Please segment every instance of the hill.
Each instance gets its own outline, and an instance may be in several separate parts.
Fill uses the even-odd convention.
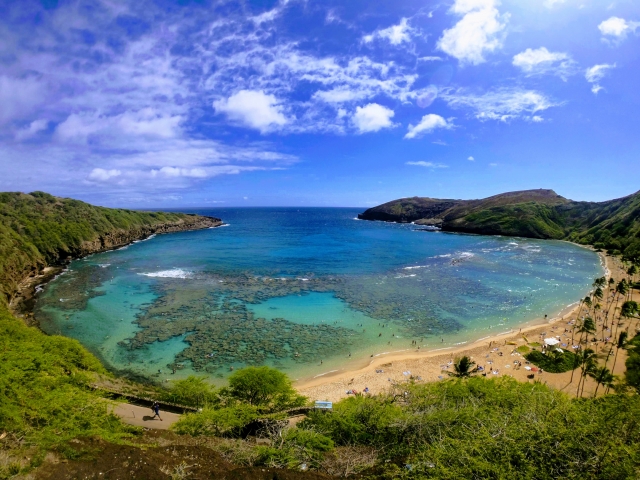
[[[602,202],[578,202],[566,199],[553,191],[540,189],[504,193],[483,199],[468,200],[439,199],[415,197],[395,200],[367,210],[357,217],[366,220],[378,220],[405,223],[409,222],[440,227],[444,231],[494,235],[517,236],[546,239],[563,239],[608,250],[615,254],[622,254],[630,260],[640,261],[640,192],[618,199]]]
[[[11,303],[24,279],[41,273],[46,266],[61,265],[70,259],[118,247],[154,234],[206,228],[221,225],[220,219],[179,213],[147,212],[93,206],[77,200],[57,197],[41,192],[27,193],[0,193],[0,303]]]

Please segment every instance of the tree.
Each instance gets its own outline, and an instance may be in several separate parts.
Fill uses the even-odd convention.
[[[214,387],[206,382],[203,377],[190,376],[185,379],[174,381],[172,389],[162,396],[164,400],[175,403],[197,407],[202,407],[209,406],[217,402],[217,398]]]
[[[445,372],[450,376],[461,378],[467,378],[471,376],[478,371],[475,362],[471,360],[468,356],[463,356],[463,357],[456,359],[453,365],[455,371],[451,372]]]
[[[593,397],[596,397],[599,386],[601,385],[609,387],[613,385],[614,377],[610,370],[604,366],[600,367],[595,367],[588,371],[588,375],[595,380],[597,384]]]
[[[596,354],[594,350],[587,348],[588,349],[580,350],[577,354],[578,359],[578,364],[581,369],[581,374],[579,379],[576,393],[576,397],[580,396],[580,387],[582,382],[582,387],[584,390],[584,381],[588,373],[592,370],[595,365],[595,358]]]
[[[307,401],[306,397],[299,395],[294,389],[289,378],[283,373],[266,366],[260,367],[249,367],[236,371],[229,379],[229,386],[227,392],[231,398],[245,402],[265,412],[273,412],[304,405]]]

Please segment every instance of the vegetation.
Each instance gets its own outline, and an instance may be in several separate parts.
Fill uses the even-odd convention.
[[[490,478],[501,479],[604,478],[609,479],[636,478],[640,472],[640,458],[636,455],[640,445],[640,425],[634,419],[640,412],[640,397],[611,395],[594,400],[572,400],[566,395],[539,384],[523,384],[506,377],[492,380],[476,377],[423,385],[404,385],[402,395],[394,394],[346,399],[335,405],[333,413],[315,412],[300,427],[315,431],[331,439],[338,446],[368,446],[377,450],[379,468],[375,478]]]
[[[525,358],[530,362],[547,372],[554,373],[560,373],[570,371],[574,369],[579,365],[577,355],[568,351],[559,352],[555,350],[545,354],[538,350],[534,350],[525,355]]]
[[[38,271],[44,266],[59,263],[67,258],[76,256],[111,246],[115,246],[154,232],[156,227],[194,225],[204,217],[174,213],[146,212],[98,207],[77,200],[58,198],[43,192],[34,192],[29,194],[0,192],[0,302],[8,301],[15,291],[18,283],[30,273]]]
[[[497,234],[540,238],[563,239],[605,250],[612,254],[622,254],[626,259],[640,263],[640,192],[623,198],[604,202],[577,202],[568,200],[549,190],[529,190],[498,195],[481,200],[441,200],[417,197],[397,200],[367,210],[359,217],[366,219],[406,222],[430,219],[441,225],[443,230],[485,234]]]
[[[126,426],[116,417],[108,412],[108,402],[96,394],[90,387],[89,383],[94,373],[105,373],[100,363],[75,340],[57,336],[47,336],[12,316],[0,306],[0,434],[7,433],[1,445],[31,451],[35,446],[35,453],[29,459],[30,465],[36,465],[46,450],[54,449],[64,454],[71,451],[68,447],[68,441],[81,436],[96,436],[113,441],[118,441],[128,437],[135,429]],[[5,474],[0,465],[0,479]]]
[[[229,379],[228,394],[230,398],[243,402],[255,407],[262,412],[269,413],[297,407],[304,405],[307,399],[299,394],[294,390],[288,377],[277,370],[262,365],[262,367],[248,367],[234,373]]]

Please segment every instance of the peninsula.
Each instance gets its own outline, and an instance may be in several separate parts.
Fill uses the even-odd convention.
[[[93,206],[78,200],[58,197],[42,192],[33,192],[29,194],[14,192],[0,193],[0,296],[10,307],[13,312],[19,314],[27,313],[32,309],[31,300],[35,285],[46,282],[71,260],[99,252],[121,247],[134,241],[144,239],[154,234],[158,234],[216,227],[223,223],[217,218],[178,213],[146,212],[123,209],[115,209]]]
[[[519,236],[533,238],[566,240],[604,250],[614,255],[621,254],[627,259],[637,261],[640,257],[640,192],[618,199],[601,202],[582,202],[566,199],[552,190],[540,189],[504,193],[478,200],[437,199],[425,197],[416,197],[397,199],[369,209],[357,216],[361,219],[415,224],[437,227],[443,231],[489,235]]]

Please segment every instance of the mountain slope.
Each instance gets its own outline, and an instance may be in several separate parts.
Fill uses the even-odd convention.
[[[627,258],[640,262],[640,192],[623,198],[604,202],[574,202],[558,195],[552,190],[541,189],[506,193],[479,200],[443,200],[417,197],[395,200],[367,210],[358,216],[362,219],[390,221],[405,223],[409,222],[440,226],[444,231],[494,235],[502,235],[552,239],[564,239],[605,249],[615,253],[621,253]]]
[[[77,257],[127,244],[134,240],[145,238],[151,234],[200,229],[220,225],[221,221],[216,218],[174,213],[146,212],[98,207],[77,200],[60,198],[41,192],[34,192],[30,194],[16,193],[0,193],[0,303],[10,302],[20,283],[26,277],[40,272],[45,266],[60,264],[72,257]]]

